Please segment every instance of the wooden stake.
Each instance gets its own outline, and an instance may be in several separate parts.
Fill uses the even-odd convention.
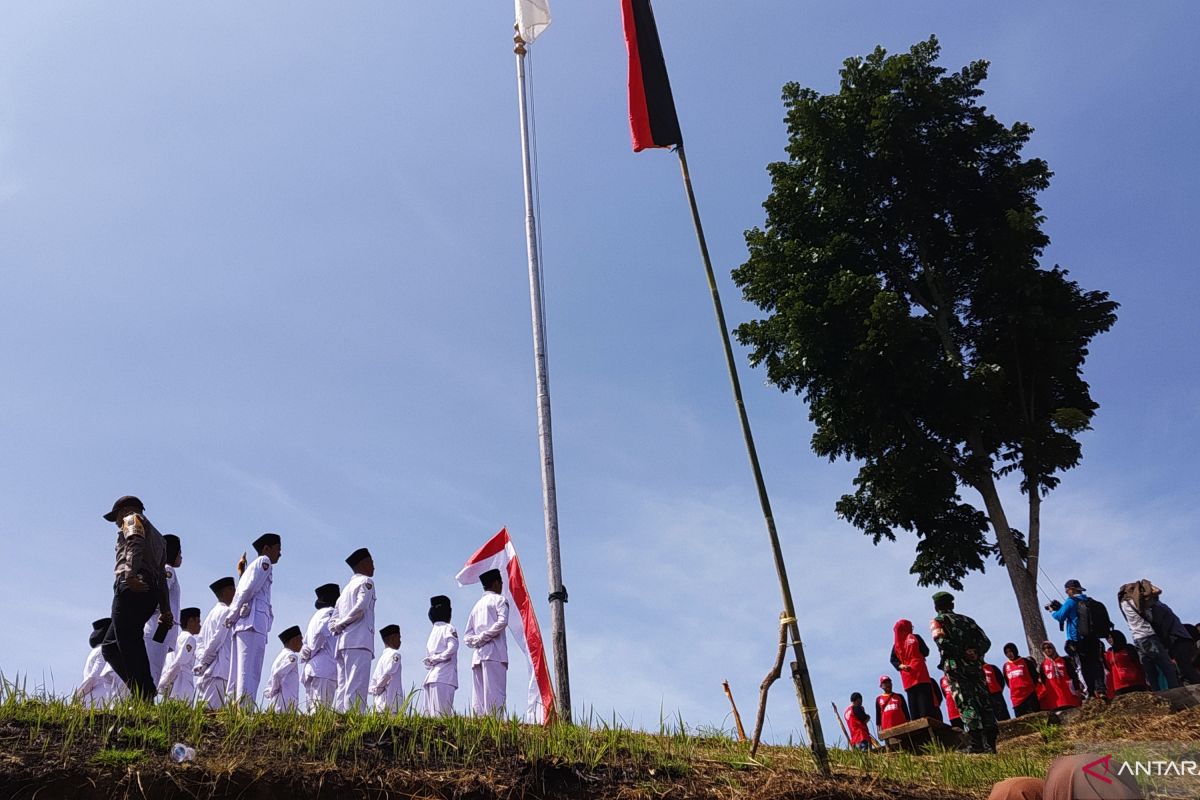
[[[723,682],[723,688],[731,706],[736,728],[740,742],[746,742],[747,738],[740,715],[732,694],[728,679]]]

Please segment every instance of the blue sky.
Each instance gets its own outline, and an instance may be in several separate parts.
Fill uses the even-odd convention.
[[[5,503],[0,598],[13,613],[0,668],[66,692],[79,680],[90,622],[109,605],[112,528],[98,517],[119,494],[138,493],[158,527],[184,538],[183,604],[209,606],[207,589],[265,529],[285,537],[274,593],[278,626],[304,622],[317,584],[349,577],[342,557],[361,545],[377,553],[380,623],[398,621],[405,633],[406,682],[417,679],[429,595],[452,594],[460,624],[476,593],[451,584],[465,557],[504,524],[512,530],[536,598],[546,594],[509,3],[205,4],[47,2],[6,6],[0,28],[0,498]],[[949,68],[980,57],[993,61],[985,103],[999,118],[1036,127],[1028,153],[1046,158],[1057,175],[1042,199],[1053,244],[1046,257],[1122,303],[1119,323],[1094,344],[1086,372],[1101,407],[1082,462],[1044,506],[1045,569],[1056,584],[1075,576],[1104,600],[1124,581],[1150,576],[1185,619],[1200,619],[1193,553],[1200,516],[1192,464],[1200,421],[1196,342],[1197,91],[1191,33],[1200,21],[1194,4],[752,3],[731,18],[727,2],[658,0],[656,10],[700,203],[732,325],[753,317],[727,276],[746,256],[741,232],[761,223],[769,162],[783,157],[781,85],[790,80],[831,92],[842,59],[882,44],[895,52],[936,32]],[[554,23],[532,49],[545,271],[568,628],[575,706],[656,728],[662,710],[695,725],[730,726],[720,682],[728,677],[746,715],[773,655],[779,600],[674,157],[630,153],[618,2],[556,3]],[[930,595],[909,576],[913,540],[876,547],[832,513],[854,470],[812,456],[804,404],[771,388],[741,360],[743,381],[792,577],[820,707],[874,691],[899,616],[926,626]],[[1005,576],[994,570],[969,580],[959,608],[979,619],[997,644],[1022,637]],[[782,741],[802,727],[791,688],[780,682],[770,701],[768,735]],[[510,696],[520,697],[524,671],[512,670]],[[824,714],[827,739],[838,739],[836,720]]]

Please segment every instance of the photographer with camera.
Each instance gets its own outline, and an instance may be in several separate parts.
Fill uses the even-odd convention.
[[[1063,585],[1067,596],[1066,602],[1053,601],[1045,607],[1066,631],[1068,641],[1073,643],[1082,678],[1088,698],[1108,699],[1105,678],[1103,638],[1107,636],[1113,627],[1106,608],[1102,603],[1087,596],[1084,588],[1078,580],[1072,578]]]

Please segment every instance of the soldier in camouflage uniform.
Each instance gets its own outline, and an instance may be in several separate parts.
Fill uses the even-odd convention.
[[[994,752],[998,730],[982,667],[985,655],[991,644],[987,636],[972,618],[954,612],[954,597],[946,591],[933,594],[934,606],[937,615],[931,623],[931,633],[941,655],[940,667],[949,679],[951,694],[959,710],[969,741],[963,751],[973,753]]]

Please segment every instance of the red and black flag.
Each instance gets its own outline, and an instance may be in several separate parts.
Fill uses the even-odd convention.
[[[682,144],[682,137],[650,0],[621,0],[624,29],[629,59],[629,111],[634,152],[649,148],[666,148]]]

